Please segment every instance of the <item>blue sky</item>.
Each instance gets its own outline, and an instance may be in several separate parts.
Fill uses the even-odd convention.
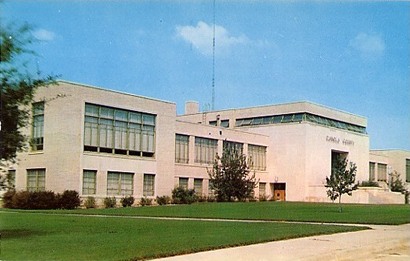
[[[215,109],[236,108],[307,100],[341,110],[364,116],[368,119],[368,130],[371,149],[385,149],[398,148],[410,150],[410,2],[362,1],[226,1],[216,0],[215,17],[216,50],[215,57]],[[20,23],[27,22],[35,26],[33,34],[39,41],[31,47],[39,54],[35,61],[42,72],[61,75],[61,79],[177,102],[178,114],[183,112],[185,100],[199,100],[202,109],[210,108],[212,100],[212,45],[213,1],[28,1],[5,1],[0,4],[2,24],[11,21]]]

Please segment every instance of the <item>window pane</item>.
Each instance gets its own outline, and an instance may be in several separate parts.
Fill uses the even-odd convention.
[[[82,193],[83,195],[87,195],[96,194],[96,171],[92,170],[84,170],[83,173],[83,188]]]
[[[30,191],[34,192],[37,191],[45,191],[45,169],[34,169],[30,170],[27,170],[27,190]]]
[[[180,163],[188,163],[189,161],[189,136],[185,135],[176,134],[176,143],[175,150],[176,148],[175,155],[175,162]]]
[[[155,175],[151,174],[144,174],[143,194],[145,196],[154,196],[155,192]]]
[[[194,189],[196,194],[201,195],[202,195],[203,191],[203,179],[194,179]]]
[[[125,155],[149,157],[153,157],[155,150],[155,115],[142,113],[96,105],[86,104],[86,110],[84,122],[84,151],[93,151],[105,153],[112,153]]]
[[[184,188],[187,189],[188,189],[188,180],[189,180],[188,178],[184,178],[180,177],[179,180],[179,186]]]

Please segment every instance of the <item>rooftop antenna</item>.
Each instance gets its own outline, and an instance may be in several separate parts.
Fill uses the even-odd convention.
[[[217,0],[214,0],[213,3],[213,36],[212,55],[212,94],[212,98],[211,109],[214,110],[215,108],[215,1]]]

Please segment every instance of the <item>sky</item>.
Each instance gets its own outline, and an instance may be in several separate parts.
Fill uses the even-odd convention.
[[[12,22],[19,24],[26,22],[33,26],[33,35],[37,40],[30,48],[37,53],[34,63],[45,74],[57,74],[60,79],[175,102],[178,114],[183,114],[185,102],[191,100],[199,101],[201,110],[212,109],[212,80],[214,74],[215,92],[214,110],[303,101],[308,101],[366,117],[371,149],[410,149],[410,2],[398,1],[229,1],[215,0],[215,9],[212,1],[45,1],[5,1],[0,4],[0,15],[2,26]],[[215,56],[212,47],[214,16],[215,20]]]

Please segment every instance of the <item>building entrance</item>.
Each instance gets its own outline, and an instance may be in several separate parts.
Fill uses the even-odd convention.
[[[272,183],[271,186],[273,194],[273,200],[278,201],[285,201],[286,199],[286,183]]]

